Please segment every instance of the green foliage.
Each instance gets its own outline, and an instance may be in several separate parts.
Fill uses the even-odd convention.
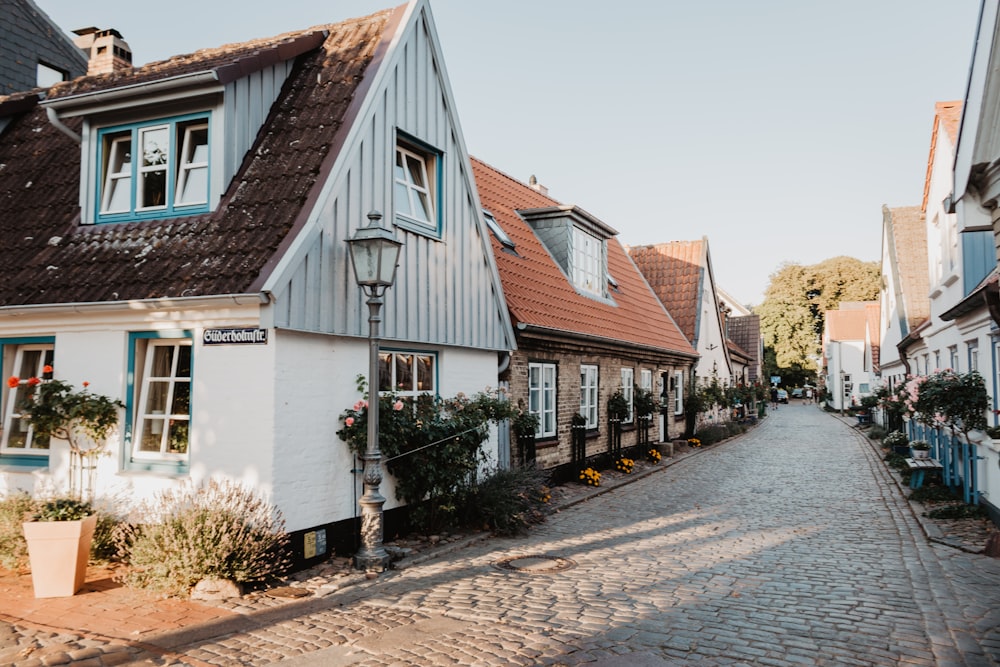
[[[614,419],[623,420],[627,418],[629,414],[629,403],[621,389],[617,389],[609,398],[607,402],[607,413],[609,419]]]
[[[972,429],[985,429],[987,424],[986,415],[990,403],[984,380],[976,371],[963,374],[948,369],[929,374],[918,384],[917,399],[914,404],[917,420],[932,426],[946,426],[956,433],[968,434]]]
[[[32,378],[29,382],[35,389],[19,407],[29,417],[36,435],[57,437],[66,440],[74,450],[80,451],[80,437],[85,436],[101,448],[106,437],[119,421],[119,409],[125,406],[119,401],[102,395],[91,394],[86,387],[76,392],[71,385],[59,380],[39,380]]]
[[[413,519],[421,530],[435,532],[456,521],[462,491],[475,481],[477,472],[486,459],[481,446],[488,437],[487,424],[524,415],[498,395],[482,392],[470,398],[461,393],[450,400],[421,394],[416,400],[403,400],[391,395],[379,396],[379,448],[385,459],[386,469],[396,478],[396,495],[411,506]],[[367,444],[368,401],[362,399],[340,415],[344,426],[336,433],[359,457],[364,454]],[[364,379],[359,377],[359,390],[365,390]]]
[[[533,435],[537,432],[540,421],[539,416],[528,411],[520,410],[511,419],[511,427],[514,434],[519,437],[529,436]]]
[[[286,572],[290,564],[289,540],[279,511],[256,496],[253,491],[235,483],[214,480],[201,487],[164,491],[143,509],[118,538],[128,566],[120,579],[127,585],[170,595],[186,596],[195,584],[206,578],[226,579],[242,584],[256,584],[265,582]]]
[[[465,525],[486,527],[497,535],[508,536],[522,534],[532,525],[543,522],[545,518],[544,508],[549,499],[549,490],[547,486],[547,473],[533,468],[512,468],[508,469],[496,469],[476,484],[467,489],[462,503],[463,511],[462,521]]]
[[[785,383],[802,384],[810,373],[817,371],[814,359],[818,358],[820,341],[825,324],[825,311],[837,309],[844,301],[870,301],[878,298],[880,282],[880,268],[877,262],[864,262],[850,257],[835,257],[813,265],[785,264],[771,276],[764,301],[753,310],[760,316],[765,348],[765,376],[779,375]]]
[[[887,431],[881,426],[876,424],[872,426],[868,431],[868,437],[874,440],[881,440],[887,435]]]
[[[91,504],[74,498],[55,498],[40,503],[35,509],[32,515],[32,520],[45,522],[52,521],[78,521],[95,513]]]
[[[25,492],[17,492],[9,495],[0,501],[0,565],[9,570],[16,570],[23,566],[27,563],[27,545],[23,535],[22,523],[33,515],[38,503]]]
[[[935,519],[942,519],[947,520],[973,518],[987,518],[987,513],[981,506],[961,503],[956,503],[931,510],[925,513],[925,516]]]
[[[633,400],[636,417],[647,417],[655,414],[659,407],[658,401],[654,393],[650,390],[641,388],[637,386],[634,389]]]

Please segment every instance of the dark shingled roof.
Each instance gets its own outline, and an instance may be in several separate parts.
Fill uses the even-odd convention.
[[[300,52],[299,59],[238,172],[214,212],[187,217],[116,224],[79,225],[80,146],[47,121],[45,110],[37,106],[18,112],[14,104],[25,106],[23,98],[0,98],[0,114],[14,114],[0,136],[0,302],[0,306],[93,302],[244,293],[255,289],[310,202],[314,190],[327,172],[331,146],[338,145],[347,111],[382,40],[393,12],[388,10],[370,16],[270,38],[205,50],[150,64],[130,72],[82,78],[58,84],[47,92],[51,100],[215,69],[223,82]],[[83,123],[80,118],[68,118],[65,123],[79,134]]]

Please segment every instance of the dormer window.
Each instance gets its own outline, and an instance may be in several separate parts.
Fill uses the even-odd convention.
[[[617,235],[616,231],[577,206],[556,206],[536,209],[523,209],[518,211],[563,270],[569,282],[577,292],[591,298],[610,301],[609,286],[611,280],[607,266],[607,240]]]
[[[96,200],[98,205],[96,220],[100,222],[114,222],[155,217],[159,218],[208,211],[209,195],[209,121],[207,114],[197,114],[126,126],[104,128],[98,132],[99,193]]]

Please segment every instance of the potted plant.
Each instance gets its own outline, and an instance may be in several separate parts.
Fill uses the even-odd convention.
[[[910,450],[908,437],[901,431],[893,431],[886,436],[883,440],[883,446],[887,449],[891,449],[893,453],[905,456]]]
[[[29,560],[35,597],[40,598],[73,596],[84,584],[92,539],[98,516],[89,503],[70,498],[57,498],[43,502],[23,525],[24,536],[28,546]]]
[[[928,458],[929,456],[930,445],[925,441],[917,440],[911,442],[909,446],[912,458],[917,459],[921,459]]]

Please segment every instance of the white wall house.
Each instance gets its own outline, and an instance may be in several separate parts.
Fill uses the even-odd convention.
[[[876,378],[874,354],[879,316],[877,303],[842,303],[839,310],[825,312],[825,324],[822,345],[825,373],[825,385],[828,393],[827,405],[835,410],[844,410],[860,405],[860,398],[872,394]]]
[[[43,100],[28,96],[0,99],[0,196],[0,232],[9,239],[0,252],[0,354],[4,378],[21,377],[21,384],[3,391],[0,451],[0,492],[64,490],[68,483],[69,448],[65,442],[30,440],[14,400],[24,381],[51,363],[54,377],[121,400],[126,406],[97,476],[97,495],[130,504],[167,488],[223,477],[252,485],[279,507],[301,553],[304,534],[326,531],[328,545],[354,532],[360,492],[359,463],[337,435],[340,414],[359,399],[354,378],[368,374],[368,308],[352,272],[346,242],[376,209],[385,227],[404,243],[395,285],[386,292],[382,326],[381,381],[403,395],[475,393],[496,384],[498,364],[514,347],[514,338],[431,13],[426,0],[414,0],[402,6],[360,18],[172,59],[106,77],[85,77],[50,88]],[[399,505],[389,478],[382,485],[388,511]],[[153,188],[135,188],[142,178]]]

